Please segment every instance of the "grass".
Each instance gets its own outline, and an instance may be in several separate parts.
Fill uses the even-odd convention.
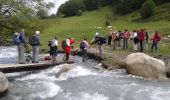
[[[38,21],[36,22],[40,24],[38,25],[43,25],[43,30],[41,36],[42,46],[43,50],[48,48],[48,41],[55,37],[58,37],[59,41],[63,40],[70,36],[71,37],[75,38],[76,42],[76,46],[78,46],[80,41],[85,37],[90,41],[93,37],[95,33],[97,31],[101,33],[106,36],[107,35],[107,31],[104,26],[105,24],[105,16],[108,15],[110,19],[111,23],[111,25],[116,27],[115,30],[122,30],[127,29],[131,31],[135,30],[133,29],[147,28],[151,34],[152,35],[156,30],[160,31],[163,36],[167,36],[170,32],[170,21],[164,18],[168,18],[167,16],[170,16],[169,11],[168,9],[169,9],[168,5],[170,5],[170,4],[165,4],[160,6],[157,11],[157,14],[160,14],[152,17],[154,20],[148,19],[148,20],[139,21],[135,21],[136,19],[140,19],[140,17],[137,11],[127,15],[123,16],[118,15],[114,14],[111,7],[106,7],[96,10],[97,11],[86,12],[81,16],[77,16],[66,18],[60,18]],[[160,43],[159,51],[158,54],[162,54],[166,55],[166,54],[170,55],[170,43],[169,41],[165,41]],[[157,17],[155,16],[159,16],[161,20],[155,20]],[[101,29],[97,29],[96,27],[102,27]],[[164,13],[163,11],[161,16],[161,12],[163,8]],[[167,13],[165,13],[165,11],[167,7]],[[160,17],[163,16],[164,16],[165,14],[165,17]]]

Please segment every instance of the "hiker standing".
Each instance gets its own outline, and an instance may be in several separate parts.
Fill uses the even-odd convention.
[[[25,60],[25,55],[24,57],[26,46],[26,42],[25,33],[24,29],[21,29],[21,32],[19,34],[19,38],[20,42],[18,46],[18,60],[19,64],[25,64],[26,63]]]
[[[130,31],[129,33],[127,29],[125,29],[125,32],[123,34],[123,50],[129,49],[128,48],[128,40],[130,36]]]
[[[52,57],[52,51],[51,53],[52,49],[51,44],[51,40],[49,40],[48,44],[50,57]]]
[[[109,29],[108,36],[108,45],[111,45],[112,38],[112,34],[113,30],[111,29]],[[111,28],[111,26],[109,27],[108,25],[107,28]]]
[[[87,53],[90,46],[89,43],[88,44],[86,37],[82,42],[81,40],[80,47],[81,52],[82,50],[83,57],[82,62],[88,61],[87,60]]]
[[[50,52],[52,57],[53,62],[56,62],[57,51],[58,49],[58,41],[56,36],[51,42],[50,48],[51,48]]]
[[[151,52],[152,50],[152,53],[154,48],[156,52],[158,48],[158,43],[160,40],[161,39],[160,32],[156,31],[153,38],[151,39],[152,41]]]
[[[37,31],[31,36],[30,35],[29,41],[29,43],[32,47],[32,63],[38,63],[39,61],[39,49],[40,43],[39,36],[40,32],[38,31]]]
[[[145,33],[143,29],[141,29],[141,31],[139,33],[139,38],[140,48],[140,52],[143,52],[144,48],[145,35]]]
[[[113,32],[112,33],[112,39],[113,45],[113,49],[116,49],[116,35],[115,31]]]
[[[146,29],[145,34],[145,50],[148,50],[148,46],[149,38],[149,33]]]
[[[132,36],[133,40],[133,49],[134,51],[138,51],[138,39],[137,35],[138,35],[136,30],[134,30],[133,33],[133,38]]]
[[[69,37],[69,38],[63,41],[62,44],[62,48],[64,49],[66,57],[66,61],[70,60],[69,59],[69,55],[71,54],[71,51],[73,47],[72,45],[75,43],[75,40]]]
[[[123,37],[123,33],[119,30],[118,31],[119,36],[118,47],[121,47],[122,45],[122,43],[123,39],[122,41]]]

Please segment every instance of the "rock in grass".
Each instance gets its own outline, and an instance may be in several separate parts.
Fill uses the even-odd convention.
[[[166,72],[166,70],[165,63],[161,60],[154,58],[143,53],[133,53],[129,55],[128,55],[126,59],[127,68],[126,68],[128,73],[133,75],[142,76],[146,78],[152,78],[161,80],[166,79],[167,79]]]

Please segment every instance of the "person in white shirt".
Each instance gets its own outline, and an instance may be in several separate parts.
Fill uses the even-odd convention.
[[[55,62],[56,62],[56,59],[58,47],[58,41],[56,37],[51,41],[51,49],[52,61]]]

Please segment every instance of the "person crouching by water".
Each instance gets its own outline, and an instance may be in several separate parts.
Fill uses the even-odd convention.
[[[90,46],[89,43],[88,43],[86,38],[84,38],[84,40],[80,42],[80,50],[82,51],[83,57],[82,62],[86,62],[87,60],[87,53]]]
[[[51,42],[50,45],[50,53],[52,57],[52,61],[54,64],[57,60],[56,61],[58,47],[58,41],[56,36]]]
[[[62,41],[62,46],[61,44],[63,51],[64,49],[66,58],[65,60],[68,61],[69,60],[69,56],[71,53],[73,46],[72,46],[75,42],[75,40],[69,37],[68,39]]]
[[[103,46],[102,48],[103,44],[107,43],[106,42],[106,38],[102,36],[100,36],[98,32],[95,34],[95,36],[90,44],[91,45],[96,44],[97,42],[98,46],[98,47],[100,55],[103,55]]]
[[[40,42],[39,37],[40,31],[36,31],[33,35],[31,35],[29,39],[29,43],[32,47],[32,63],[38,63],[39,61],[39,50]]]

